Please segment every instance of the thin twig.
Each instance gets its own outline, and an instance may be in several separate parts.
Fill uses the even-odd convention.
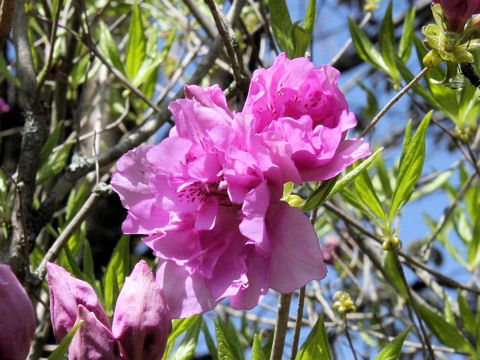
[[[343,55],[352,43],[352,38],[350,37],[345,43],[335,56],[330,60],[329,64],[333,66],[335,66],[335,64]],[[362,20],[359,25],[360,30],[361,29],[366,25],[373,15],[373,13],[371,12],[367,12]]]
[[[468,189],[475,178],[477,172],[473,172],[461,187],[451,205],[447,208],[446,208],[437,225],[435,229],[428,239],[422,247],[422,258],[425,262],[429,258],[434,241],[443,229],[447,222],[450,216],[458,205],[459,202],[463,197]]]
[[[47,77],[52,65],[53,57],[57,35],[58,24],[61,11],[63,8],[63,1],[57,1],[57,8],[55,14],[55,18],[53,19],[52,26],[50,41],[49,46],[49,50],[47,55],[46,64],[44,68],[44,71],[41,76],[38,82],[35,98],[37,98],[41,91]]]
[[[290,305],[292,294],[281,294],[279,298],[278,310],[277,321],[275,326],[273,342],[271,355],[269,360],[281,360],[283,356],[283,352],[288,321]]]
[[[347,320],[346,313],[343,314],[343,319],[345,334],[347,338],[348,342],[355,360],[358,360],[353,344],[349,333]]]
[[[400,256],[406,260],[406,262],[413,266],[418,267],[426,271],[435,277],[440,281],[449,286],[453,288],[459,288],[468,291],[477,295],[480,295],[480,290],[460,283],[454,280],[431,268],[422,262],[415,258],[399,250],[398,253]],[[383,243],[383,239],[382,239],[367,229],[355,219],[338,208],[331,203],[327,202],[323,206],[338,216],[344,221],[348,224],[354,227],[365,235],[374,240],[380,245]]]
[[[405,287],[409,301],[416,315],[424,341],[428,350],[431,360],[435,359],[434,350],[433,352],[432,346],[429,335],[428,335],[423,324],[423,321],[418,310],[416,302],[411,292],[410,287],[406,279],[404,271],[402,266],[399,260],[397,251],[399,250],[394,248],[393,253],[396,265],[401,277],[403,283]]]
[[[367,127],[361,134],[362,137],[368,134],[375,126],[379,121],[390,109],[395,103],[399,101],[401,97],[405,94],[418,83],[418,81],[426,75],[430,69],[426,67],[421,70],[421,72],[413,79],[385,105],[385,107],[378,113]]]
[[[48,262],[55,261],[59,254],[70,238],[75,232],[87,216],[89,212],[97,202],[102,195],[110,188],[107,185],[100,183],[93,191],[80,209],[58,237],[45,255],[37,269],[35,270],[35,274],[40,279],[44,279],[46,272],[46,266]]]
[[[292,349],[290,359],[293,360],[295,359],[297,354],[301,329],[303,320],[303,313],[306,287],[304,286],[300,289],[299,293],[297,311],[297,319],[296,317],[294,336],[292,345]]]
[[[242,54],[237,40],[235,34],[231,25],[222,12],[218,10],[216,3],[212,0],[204,0],[211,12],[215,21],[218,30],[224,41],[224,44],[232,66],[234,76],[237,83],[242,87],[246,87],[248,82],[248,76],[246,76],[244,67]]]

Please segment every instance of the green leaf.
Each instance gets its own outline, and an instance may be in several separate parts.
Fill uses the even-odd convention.
[[[83,205],[85,202],[89,194],[90,184],[88,181],[85,181],[78,190],[75,189],[71,191],[67,201],[67,204],[65,220],[66,223],[70,222]]]
[[[455,320],[451,304],[449,296],[444,291],[443,294],[443,299],[444,305],[443,314],[445,319],[449,324],[454,325],[455,325]]]
[[[121,60],[119,51],[107,25],[102,21],[99,24],[99,47],[100,51],[105,58],[109,61],[112,66],[123,73],[125,73],[124,63]]]
[[[260,334],[256,334],[254,337],[253,345],[252,350],[252,355],[251,360],[267,360],[267,359],[261,345],[262,341],[261,336]]]
[[[395,81],[397,84],[399,81],[399,73],[396,67],[395,56],[396,52],[395,43],[394,26],[392,16],[392,1],[390,1],[383,19],[379,35],[380,49],[383,59],[387,65],[389,69],[389,74]]]
[[[375,47],[371,42],[368,37],[365,33],[353,20],[349,18],[349,26],[353,42],[360,57],[365,61],[388,74],[390,73],[390,70],[379,51]]]
[[[403,331],[381,350],[381,352],[376,356],[374,360],[397,360],[400,356],[403,343],[409,331],[411,330],[412,326],[410,326]]]
[[[36,184],[39,185],[43,184],[44,182],[61,172],[67,162],[70,150],[74,143],[72,142],[68,142],[63,145],[59,150],[51,154],[46,162],[39,170],[36,177]]]
[[[405,204],[408,200],[414,189],[415,184],[420,176],[422,172],[425,155],[425,136],[432,114],[432,110],[424,117],[415,134],[408,143],[405,149],[404,156],[400,163],[398,176],[397,176],[395,188],[393,193],[392,204],[390,211],[389,218],[390,223],[398,212]]]
[[[303,57],[310,43],[312,34],[313,32],[316,15],[316,0],[309,0],[306,11],[304,25],[300,26],[296,25],[301,21],[296,22],[293,26],[292,32],[292,36],[294,44],[294,57]]]
[[[209,353],[210,356],[214,359],[218,359],[218,356],[216,347],[207,325],[205,321],[202,324],[202,330],[204,334],[205,340]]]
[[[104,287],[105,305],[107,313],[111,315],[113,311],[117,296],[123,285],[125,277],[128,276],[130,269],[129,259],[130,255],[130,239],[128,235],[123,235],[117,244],[114,250],[106,269],[103,281]]]
[[[386,220],[386,215],[382,205],[376,194],[375,190],[371,181],[368,174],[367,170],[363,170],[359,176],[355,178],[354,184],[356,192],[363,203],[380,219],[381,219],[384,224]]]
[[[294,48],[294,52],[293,57],[301,57],[305,56],[306,49],[307,49],[310,42],[311,36],[307,31],[297,24],[301,21],[296,21],[292,26],[291,36],[293,40]]]
[[[451,169],[440,174],[432,181],[427,184],[428,185],[423,186],[418,190],[414,191],[411,197],[412,201],[419,198],[419,197],[432,193],[437,190],[443,187],[449,179],[453,172]]]
[[[385,164],[382,154],[379,154],[379,155],[375,164],[377,170],[377,174],[380,180],[384,194],[389,198],[391,198],[393,191],[391,185],[390,176]]]
[[[134,86],[138,87],[146,81],[153,73],[157,71],[158,67],[164,62],[167,57],[170,50],[174,42],[177,38],[176,34],[177,26],[171,30],[171,31],[169,36],[160,52],[150,59],[149,49],[147,49],[146,57],[138,70],[133,81]]]
[[[331,356],[330,349],[326,332],[325,328],[323,315],[321,315],[312,329],[307,338],[300,349],[296,357],[296,360],[315,360],[313,359],[331,360]]]
[[[203,318],[199,315],[195,320],[195,321],[192,325],[188,330],[185,336],[182,340],[177,349],[171,358],[171,360],[188,360],[193,358],[197,344],[198,340],[199,333],[203,322]]]
[[[229,345],[230,350],[236,359],[244,359],[244,354],[242,346],[239,340],[238,332],[237,332],[231,319],[227,319],[227,322],[224,322],[220,316],[217,319],[218,324],[222,330],[223,333]]]
[[[268,0],[268,6],[270,14],[271,23],[275,39],[280,49],[286,53],[289,58],[293,58],[294,50],[293,41],[291,37],[291,30],[293,25],[290,16],[288,8],[285,0]]]
[[[146,42],[140,9],[137,3],[135,2],[130,22],[129,32],[129,36],[126,48],[126,54],[125,63],[127,75],[130,80],[133,80],[136,76],[139,69],[144,60],[146,51]]]
[[[76,261],[76,260],[72,254],[71,249],[70,251],[69,246],[65,246],[62,250],[61,255],[59,259],[59,263],[68,271],[75,277],[82,280],[84,279],[83,273],[81,271],[79,266]]]
[[[308,211],[319,207],[323,203],[330,199],[344,188],[356,178],[361,172],[372,164],[376,157],[384,148],[379,148],[378,150],[351,171],[339,179],[336,177],[322,182],[320,186],[309,196],[302,208],[303,211]]]
[[[60,121],[57,125],[53,131],[49,136],[42,149],[40,156],[40,168],[45,165],[46,162],[51,154],[53,149],[57,144],[60,137],[60,134],[63,127],[63,121]]]
[[[417,304],[420,315],[426,324],[439,340],[443,344],[454,349],[463,350],[471,354],[475,354],[475,351],[465,336],[453,325],[449,323],[441,316],[422,305]]]
[[[341,195],[344,199],[346,201],[372,220],[380,227],[383,225],[378,221],[377,217],[370,211],[370,209],[361,201],[360,201],[359,197],[349,190],[347,189],[349,188],[345,188],[341,191]]]
[[[361,82],[358,82],[358,85],[366,92],[367,96],[367,105],[364,107],[363,112],[364,115],[367,120],[370,121],[375,117],[379,110],[378,102],[376,97],[374,93],[367,87]]]
[[[189,318],[173,320],[172,327],[172,331],[169,336],[167,341],[167,345],[165,351],[163,355],[162,360],[168,359],[173,349],[175,344],[175,340],[183,333],[192,327],[197,323],[198,319],[202,315],[194,315]]]
[[[396,262],[394,253],[391,251],[383,251],[383,267],[386,275],[389,282],[398,292],[404,299],[408,299],[408,293],[399,270]]]
[[[406,14],[404,21],[402,35],[400,41],[399,48],[399,52],[400,58],[404,61],[402,62],[407,62],[410,56],[410,55],[414,40],[414,31],[416,8],[412,7]]]
[[[467,331],[471,333],[471,334],[475,334],[476,330],[476,327],[475,318],[471,309],[467,301],[463,295],[462,294],[460,289],[458,289],[457,292],[460,314],[462,321],[463,325]]]
[[[338,176],[327,180],[322,181],[318,188],[313,192],[305,202],[302,208],[303,211],[308,211],[317,208],[326,201],[327,196],[330,194],[335,184],[338,179]]]
[[[79,327],[83,324],[83,320],[77,322],[62,340],[58,347],[52,352],[48,358],[48,360],[64,360],[66,355],[67,355],[68,348],[75,334]]]
[[[217,347],[218,359],[221,360],[238,360],[238,359],[234,354],[231,349],[229,343],[226,338],[222,328],[216,320],[214,320],[215,324],[217,343]]]

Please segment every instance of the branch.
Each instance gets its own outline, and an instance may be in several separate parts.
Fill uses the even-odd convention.
[[[290,303],[292,294],[281,294],[279,298],[278,310],[277,321],[275,326],[273,342],[271,355],[269,360],[281,360],[283,355],[283,350],[285,342],[285,337],[287,329],[289,315]]]
[[[242,54],[237,40],[235,34],[229,21],[227,20],[222,12],[218,10],[216,3],[212,0],[204,0],[211,12],[215,21],[217,28],[223,39],[232,67],[235,80],[240,87],[246,87],[248,90],[248,77],[245,73]]]

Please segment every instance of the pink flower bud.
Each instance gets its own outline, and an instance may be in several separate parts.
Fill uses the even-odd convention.
[[[0,359],[5,360],[25,360],[29,352],[30,344],[34,334],[36,325],[33,307],[26,292],[8,265],[0,264]]]
[[[450,31],[458,32],[462,31],[467,21],[475,14],[480,13],[480,0],[434,0],[433,3],[435,4],[439,3],[441,6],[447,20],[447,26]]]
[[[112,326],[112,331],[115,338],[119,340],[122,354],[126,360],[153,360],[160,359],[165,349],[168,335],[172,330],[170,314],[164,298],[163,291],[155,280],[151,271],[146,262],[142,260],[135,267],[130,276],[126,278],[124,285],[117,299]]]
[[[83,321],[83,323],[77,330],[69,347],[69,360],[114,360],[121,359],[119,351],[118,345],[111,332],[103,323],[99,321],[94,313],[90,311],[82,305],[78,305],[78,312],[77,321]]]
[[[47,281],[49,285],[50,295],[50,310],[52,323],[55,336],[59,343],[75,324],[77,316],[78,306],[83,305],[88,311],[93,312],[98,320],[110,329],[110,322],[93,289],[87,282],[75,278],[63,268],[53,263],[47,263]]]

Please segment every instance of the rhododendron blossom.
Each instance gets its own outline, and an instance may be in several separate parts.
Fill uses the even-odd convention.
[[[256,119],[256,131],[275,155],[276,162],[289,172],[284,180],[297,182],[326,180],[339,174],[343,169],[357,160],[370,154],[368,143],[359,138],[345,139],[348,130],[356,126],[357,122],[354,113],[350,112],[345,98],[337,85],[339,71],[328,65],[316,67],[306,58],[297,58],[290,61],[283,52],[277,58],[271,68],[255,70],[243,113],[253,113]]]
[[[259,303],[269,288],[285,293],[292,292],[312,280],[321,279],[327,274],[316,234],[308,219],[301,211],[281,201],[283,185],[286,181],[323,180],[336,175],[354,161],[369,154],[368,145],[360,139],[345,140],[346,131],[356,124],[354,115],[349,112],[343,95],[336,87],[336,73],[329,75],[323,107],[311,116],[304,112],[282,114],[258,110],[259,95],[252,94],[253,82],[245,110],[240,113],[233,112],[228,108],[224,94],[217,85],[206,89],[196,86],[185,86],[186,99],[174,101],[169,107],[177,123],[168,138],[159,144],[142,146],[127,153],[117,163],[117,171],[110,182],[129,212],[122,228],[125,233],[146,235],[143,240],[160,260],[157,279],[161,284],[171,313],[174,317],[185,317],[210,310],[222,299],[229,297],[232,307],[240,309],[251,309]],[[265,108],[277,109],[277,104],[266,95]],[[322,88],[317,88],[312,96],[321,97]]]

